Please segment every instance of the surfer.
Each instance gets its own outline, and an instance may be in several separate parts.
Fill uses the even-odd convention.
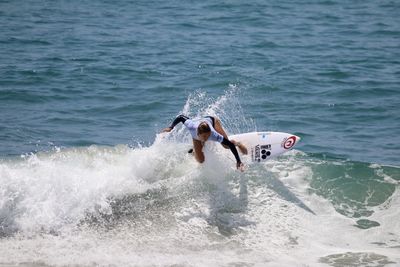
[[[202,150],[205,142],[208,141],[213,141],[221,143],[224,148],[231,150],[236,159],[236,165],[237,169],[243,171],[244,166],[240,159],[236,146],[237,146],[243,154],[247,154],[247,148],[242,144],[233,140],[229,140],[226,133],[223,128],[219,119],[215,117],[211,116],[207,116],[201,119],[191,119],[183,115],[179,115],[173,122],[170,127],[165,128],[162,132],[171,132],[172,130],[178,123],[182,122],[192,135],[193,141],[194,154],[195,158],[199,163],[203,163],[205,159],[204,154]]]

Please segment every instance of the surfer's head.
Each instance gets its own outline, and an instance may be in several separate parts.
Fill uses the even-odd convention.
[[[205,122],[201,122],[203,123],[200,123],[197,129],[197,134],[200,140],[202,141],[206,141],[210,135],[211,134],[211,130],[209,125]]]

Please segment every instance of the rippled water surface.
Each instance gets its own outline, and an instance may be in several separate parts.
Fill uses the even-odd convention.
[[[250,1],[104,1],[2,1],[0,6],[0,266],[23,264],[39,266],[93,265],[140,266],[293,266],[299,262],[302,266],[394,266],[400,263],[399,187],[400,145],[397,136],[400,128],[400,4],[396,1]],[[210,114],[218,116],[230,134],[255,130],[291,132],[303,138],[296,150],[264,164],[252,165],[245,174],[236,173],[225,152],[211,146],[206,148],[207,161],[200,167],[186,152],[190,143],[189,134],[179,127],[168,137],[155,135],[181,112],[193,117]]]

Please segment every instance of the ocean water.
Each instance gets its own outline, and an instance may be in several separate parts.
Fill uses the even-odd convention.
[[[0,0],[0,266],[395,266],[400,266],[400,144],[397,135],[400,128],[400,2],[387,0],[377,1],[208,1],[38,1]],[[217,115],[230,134],[252,131],[279,131],[292,133],[302,137],[300,144],[291,152],[262,164],[249,165],[244,173],[236,172],[230,154],[211,143],[205,147],[206,161],[201,166],[186,152],[190,145],[190,136],[180,125],[170,134],[157,134],[180,113],[193,117]]]

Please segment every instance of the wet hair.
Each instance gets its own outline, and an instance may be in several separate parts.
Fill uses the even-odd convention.
[[[204,122],[202,123],[198,126],[197,133],[199,135],[201,134],[210,132],[211,130],[208,124]]]

